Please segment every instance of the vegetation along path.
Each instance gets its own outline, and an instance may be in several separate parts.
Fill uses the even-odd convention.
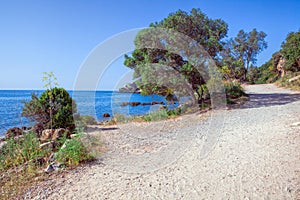
[[[176,119],[162,122],[140,123],[131,123],[108,128],[94,127],[94,134],[101,134],[107,151],[99,161],[88,166],[80,167],[69,172],[64,176],[58,179],[45,181],[42,185],[30,189],[23,197],[30,199],[168,199],[300,199],[300,122],[300,94],[286,89],[278,88],[273,84],[245,86],[247,92],[250,96],[250,101],[238,108],[219,111],[214,111],[202,114],[199,113],[180,117]],[[207,142],[207,134],[215,134],[214,138],[210,138],[211,142]],[[203,155],[203,150],[208,152]],[[220,134],[214,133],[220,130]]]

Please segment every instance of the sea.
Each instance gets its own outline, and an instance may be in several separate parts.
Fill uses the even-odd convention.
[[[144,96],[140,94],[125,93],[121,93],[113,91],[68,91],[77,104],[77,108],[78,112],[82,115],[90,115],[95,117],[99,121],[109,120],[103,117],[103,113],[109,113],[112,118],[115,113],[122,114],[128,116],[132,116],[143,115],[158,109],[162,105],[132,106],[121,106],[121,102],[139,102],[143,103],[156,101],[161,102],[167,103],[164,97],[158,95],[154,95]],[[0,137],[3,137],[6,131],[10,128],[15,127],[28,126],[32,126],[33,122],[22,116],[22,110],[24,103],[31,100],[31,94],[33,93],[39,96],[44,92],[41,90],[0,90]],[[179,105],[176,103],[168,106],[169,109],[173,109]]]

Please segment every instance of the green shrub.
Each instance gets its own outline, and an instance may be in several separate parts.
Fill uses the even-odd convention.
[[[86,115],[82,115],[76,114],[78,115],[74,115],[74,118],[76,126],[76,131],[79,132],[84,132],[86,129],[88,125],[97,125],[97,121],[96,120],[93,116]]]
[[[1,171],[14,166],[18,166],[25,163],[30,162],[35,162],[36,159],[41,159],[50,154],[50,152],[47,152],[39,147],[40,143],[35,133],[30,132],[26,134],[22,137],[16,140],[13,138],[11,138],[6,141],[7,143],[0,151],[0,171]],[[39,164],[38,162],[34,164]]]
[[[229,98],[235,99],[246,95],[243,88],[242,87],[239,82],[235,81],[231,81],[233,82],[226,82],[225,85],[226,96]]]
[[[79,164],[81,162],[93,159],[93,158],[88,152],[87,148],[85,147],[80,139],[80,137],[76,137],[78,138],[73,138],[69,140],[65,140],[65,142],[62,148],[57,152],[56,157],[56,158],[59,162],[68,166],[75,166]]]
[[[168,116],[178,116],[182,114],[182,109],[180,108],[175,108],[177,109],[169,110],[167,112]]]
[[[145,115],[144,116],[145,121],[156,121],[163,120],[168,118],[168,114],[166,110],[159,110],[155,111]]]
[[[115,113],[113,117],[116,122],[119,123],[125,123],[129,121],[130,121],[130,119],[124,115],[123,114]]]
[[[32,94],[32,100],[28,102],[25,102],[22,112],[22,116],[29,117],[33,121],[35,121],[37,125],[41,127],[41,129],[58,128],[65,128],[73,130],[75,126],[74,124],[73,113],[77,113],[76,105],[66,90],[62,88],[56,88],[48,89],[38,98],[36,95]]]

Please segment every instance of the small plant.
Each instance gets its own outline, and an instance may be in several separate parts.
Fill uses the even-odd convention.
[[[92,157],[88,152],[87,148],[84,145],[80,139],[80,135],[79,137],[76,138],[76,137],[69,140],[65,140],[65,142],[61,149],[58,151],[56,157],[57,161],[68,166],[76,166],[81,162],[91,160],[93,159],[93,155]]]
[[[76,131],[79,132],[84,132],[86,129],[88,125],[96,125],[97,123],[96,119],[92,116],[86,115],[82,115],[76,114],[78,115],[74,115],[74,118],[76,126]]]
[[[145,115],[144,117],[145,121],[157,121],[167,119],[169,117],[167,111],[165,110],[159,110],[155,111]]]
[[[130,118],[129,118],[122,114],[117,113],[115,114],[114,115],[114,119],[115,119],[117,123],[125,123],[130,121]]]
[[[7,144],[0,150],[0,171],[2,171],[11,167],[15,167],[29,162],[34,163],[39,165],[42,163],[38,162],[35,162],[39,159],[43,159],[47,154],[48,156],[49,152],[47,152],[40,148],[39,147],[40,144],[37,137],[35,133],[30,132],[30,133],[25,134],[24,137],[20,138],[16,140],[13,138],[11,138],[7,140]]]
[[[246,95],[243,88],[242,87],[239,82],[231,81],[233,82],[226,82],[225,85],[226,96],[229,98],[234,99],[241,97]]]

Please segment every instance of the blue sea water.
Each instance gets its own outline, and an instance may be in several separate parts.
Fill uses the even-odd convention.
[[[123,102],[142,102],[162,101],[166,103],[165,99],[161,96],[155,95],[143,96],[139,94],[123,93],[108,91],[68,91],[75,101],[77,105],[78,112],[82,115],[92,115],[99,121],[106,120],[102,117],[103,113],[108,113],[112,116],[117,113],[127,115],[142,115],[152,111],[158,109],[160,105],[146,106],[119,106]],[[44,91],[36,90],[0,90],[0,137],[3,136],[7,129],[17,126],[30,126],[34,124],[27,119],[21,116],[23,106],[25,101],[30,101],[32,92],[39,95]],[[171,108],[178,106],[175,103]]]

